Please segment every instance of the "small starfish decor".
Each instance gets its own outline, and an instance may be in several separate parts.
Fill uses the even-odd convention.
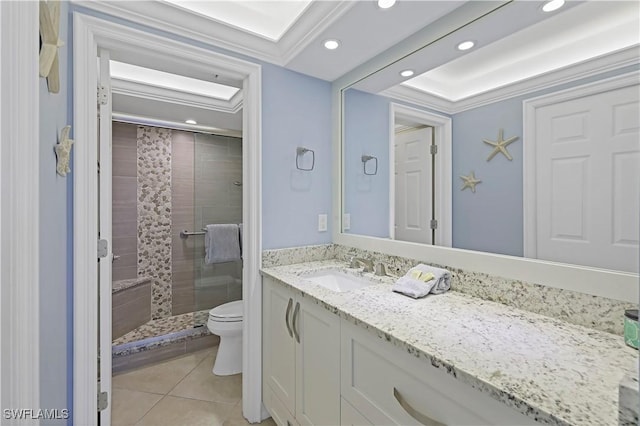
[[[498,137],[496,141],[491,141],[483,138],[483,142],[494,147],[492,152],[487,159],[488,162],[496,155],[500,152],[510,161],[513,159],[507,150],[506,147],[510,144],[518,139],[518,137],[514,136],[504,141],[504,130],[500,128],[499,132]]]
[[[39,76],[47,78],[49,92],[54,93],[59,93],[60,86],[59,77],[59,68],[58,49],[65,44],[59,38],[60,4],[59,0],[51,0],[45,1],[41,0],[39,7],[39,20],[40,26],[41,46],[39,60]]]
[[[69,139],[69,135],[71,128],[69,124],[62,129],[59,142],[54,148],[56,154],[57,160],[57,166],[56,170],[59,175],[65,177],[71,170],[69,166],[70,156],[72,146],[74,142],[72,139]]]
[[[476,191],[476,185],[482,182],[481,180],[476,179],[476,178],[473,171],[472,170],[468,176],[460,176],[460,177],[463,181],[463,186],[460,190],[464,190],[469,187],[474,194]]]

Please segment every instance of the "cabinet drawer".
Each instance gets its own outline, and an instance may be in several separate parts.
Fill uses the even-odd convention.
[[[374,425],[359,412],[348,402],[343,398],[341,398],[341,426],[372,426]]]
[[[341,329],[342,337],[342,367],[341,394],[353,407],[373,424],[425,425],[535,425],[535,421],[450,376],[446,373],[376,337],[363,329],[343,320]]]

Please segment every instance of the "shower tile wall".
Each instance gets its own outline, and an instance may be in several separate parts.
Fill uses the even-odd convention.
[[[192,236],[186,239],[180,238],[179,234],[181,230],[196,231],[194,219],[194,147],[194,134],[189,132],[174,131],[172,143],[172,211],[173,215],[172,226],[172,269],[173,273],[172,300],[172,313],[176,315],[191,312],[195,309],[194,288],[195,270],[194,272],[195,246],[203,237],[199,236]]]
[[[178,236],[181,230],[199,230],[211,223],[240,223],[242,219],[242,187],[233,183],[242,181],[242,140],[237,138],[197,134],[189,132],[154,128],[113,122],[113,252],[121,257],[113,265],[113,281],[143,277],[152,278],[152,318],[157,319],[207,309],[242,297],[242,262],[234,262],[212,265],[204,264],[204,236],[193,236],[183,240]]]
[[[137,206],[138,210],[138,276],[150,277],[152,281],[151,289],[152,293],[151,308],[152,319],[160,319],[171,315],[172,301],[172,266],[171,255],[172,251],[171,236],[171,166],[172,130],[143,126],[138,126],[137,131],[137,156],[138,178],[137,192],[138,200]]]
[[[195,134],[195,201],[195,229],[201,229],[208,224],[231,223],[242,223],[242,186],[238,185],[242,180],[242,139],[213,135]],[[210,265],[204,264],[204,240],[201,236],[196,242],[195,283],[195,310],[207,309],[217,305],[242,298],[242,261]]]
[[[112,128],[112,145],[113,167],[112,190],[112,225],[113,253],[121,257],[113,263],[112,276],[113,281],[137,278],[137,164],[136,160],[137,156],[136,148],[137,130],[135,125],[114,122]]]

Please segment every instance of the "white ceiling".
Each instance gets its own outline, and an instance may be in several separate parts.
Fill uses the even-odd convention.
[[[227,1],[126,1],[102,2],[74,0],[84,6],[205,43],[279,65],[298,72],[329,81],[333,81],[449,13],[469,2],[465,1],[399,0],[391,9],[380,9],[374,0],[348,1]],[[441,50],[434,54],[427,54],[427,49],[405,58],[367,79],[364,90],[379,91],[396,85],[404,80],[398,74],[399,70],[409,65],[422,75],[403,84],[404,90],[427,92],[451,101],[458,100],[577,61],[599,55],[606,51],[638,42],[640,2],[571,1],[556,13],[544,14],[538,10],[544,1],[513,1],[486,17],[466,26],[438,41]],[[479,42],[477,48],[468,52],[459,52],[450,47],[442,47],[445,41],[453,42],[467,36]],[[237,77],[215,69],[216,80],[238,86]],[[342,44],[337,50],[329,51],[321,45],[327,38],[338,39]],[[153,59],[138,64],[135,58],[115,58],[121,61],[153,68]],[[130,110],[136,105],[151,114],[154,110],[147,101],[131,102]],[[220,116],[202,113],[211,120],[207,124],[219,128]],[[157,69],[176,73],[175,69],[168,70],[158,57]],[[158,102],[158,112],[166,114],[167,106]],[[235,127],[240,114],[235,112]],[[122,109],[124,97],[117,102]]]
[[[455,102],[501,87],[579,63],[636,45],[640,42],[640,1],[593,1],[575,5],[569,10],[547,14],[548,18],[498,40],[473,50],[401,84]],[[532,12],[545,14],[537,9]]]

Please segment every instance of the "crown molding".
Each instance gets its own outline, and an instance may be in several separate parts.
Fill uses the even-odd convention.
[[[71,0],[71,4],[119,18],[218,47],[277,65],[283,66],[297,55],[323,31],[356,4],[351,1],[327,1],[313,2],[290,27],[280,40],[274,41],[186,10],[170,3],[145,1],[127,1],[105,2],[82,0]]]
[[[400,85],[380,92],[385,96],[420,106],[438,110],[448,114],[454,114],[518,96],[547,89],[556,86],[572,82],[628,66],[640,63],[640,46],[637,45],[542,74],[538,76],[493,89],[479,94],[455,101],[447,99],[410,87]]]
[[[279,42],[280,47],[282,52],[281,57],[282,64],[287,64],[292,60],[330,26],[346,13],[350,9],[355,6],[357,2],[353,1],[313,1],[296,22],[288,30],[283,36]]]
[[[116,78],[112,78],[112,93],[117,94],[141,98],[156,101],[165,102],[197,108],[229,113],[237,113],[242,107],[242,90],[238,91],[230,100],[219,99],[211,97],[157,86],[139,82]]]

